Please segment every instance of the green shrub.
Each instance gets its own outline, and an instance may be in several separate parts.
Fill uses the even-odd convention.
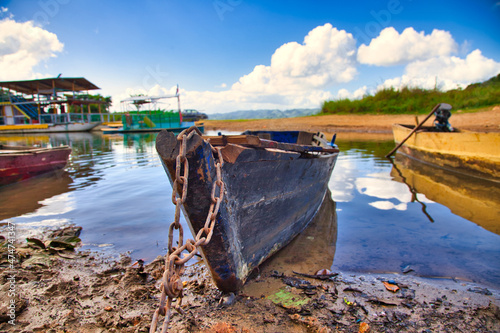
[[[392,87],[383,89],[373,95],[369,95],[359,100],[353,100],[345,99],[325,101],[322,106],[321,114],[421,114],[429,112],[436,104],[442,102],[451,104],[454,109],[469,110],[500,104],[500,73],[498,75],[484,82],[471,84],[464,89],[459,88],[443,92],[437,89],[428,90],[420,88],[410,87],[404,87],[399,90]]]

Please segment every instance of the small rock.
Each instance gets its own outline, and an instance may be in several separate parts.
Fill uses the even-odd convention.
[[[221,304],[225,306],[229,306],[235,303],[236,299],[236,297],[234,293],[230,293],[229,295],[226,295],[221,298],[220,303]]]

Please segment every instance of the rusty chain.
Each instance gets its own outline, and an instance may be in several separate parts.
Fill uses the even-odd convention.
[[[172,307],[181,314],[184,314],[181,308],[183,293],[183,285],[181,280],[181,276],[184,271],[184,265],[189,260],[197,253],[199,246],[203,246],[209,243],[212,237],[217,215],[223,198],[224,188],[225,184],[222,180],[221,171],[223,161],[220,147],[212,148],[213,153],[217,153],[219,161],[215,164],[216,168],[216,180],[213,185],[211,196],[211,203],[204,226],[197,234],[194,240],[188,239],[184,245],[183,240],[183,228],[179,221],[180,217],[181,206],[186,202],[188,185],[189,165],[186,155],[187,140],[191,138],[195,133],[201,134],[198,128],[194,127],[184,130],[178,135],[177,139],[180,143],[180,147],[179,154],[176,159],[176,176],[173,184],[172,201],[175,206],[174,222],[169,226],[168,247],[168,254],[165,258],[165,269],[160,287],[161,293],[160,304],[154,313],[151,324],[150,333],[156,332],[160,314],[165,317],[162,328],[162,333],[167,332],[168,324],[170,320]],[[173,247],[173,238],[174,230],[178,230],[178,246]],[[176,195],[178,187],[182,187],[179,195]],[[189,252],[182,257],[181,254],[185,251]],[[216,196],[217,188],[219,188],[218,198]],[[173,302],[178,302],[174,306]]]

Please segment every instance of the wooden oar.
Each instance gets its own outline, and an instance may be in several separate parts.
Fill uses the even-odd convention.
[[[438,103],[432,110],[426,117],[426,118],[415,127],[406,138],[401,141],[397,146],[388,153],[385,157],[388,158],[402,146],[411,136],[412,135],[434,114],[435,110],[436,112],[441,106],[441,105],[452,108],[448,105],[450,104],[442,103]]]

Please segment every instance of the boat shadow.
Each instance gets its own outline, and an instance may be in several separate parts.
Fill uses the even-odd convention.
[[[318,212],[307,228],[290,242],[290,243],[268,259],[253,272],[243,289],[243,293],[258,296],[270,293],[282,287],[280,279],[268,278],[268,277],[277,273],[281,274],[290,275],[297,273],[314,274],[321,269],[329,269],[332,265],[336,249],[337,233],[337,221],[336,204],[333,200],[330,191],[328,190]],[[261,283],[260,277],[266,277],[265,284]]]

